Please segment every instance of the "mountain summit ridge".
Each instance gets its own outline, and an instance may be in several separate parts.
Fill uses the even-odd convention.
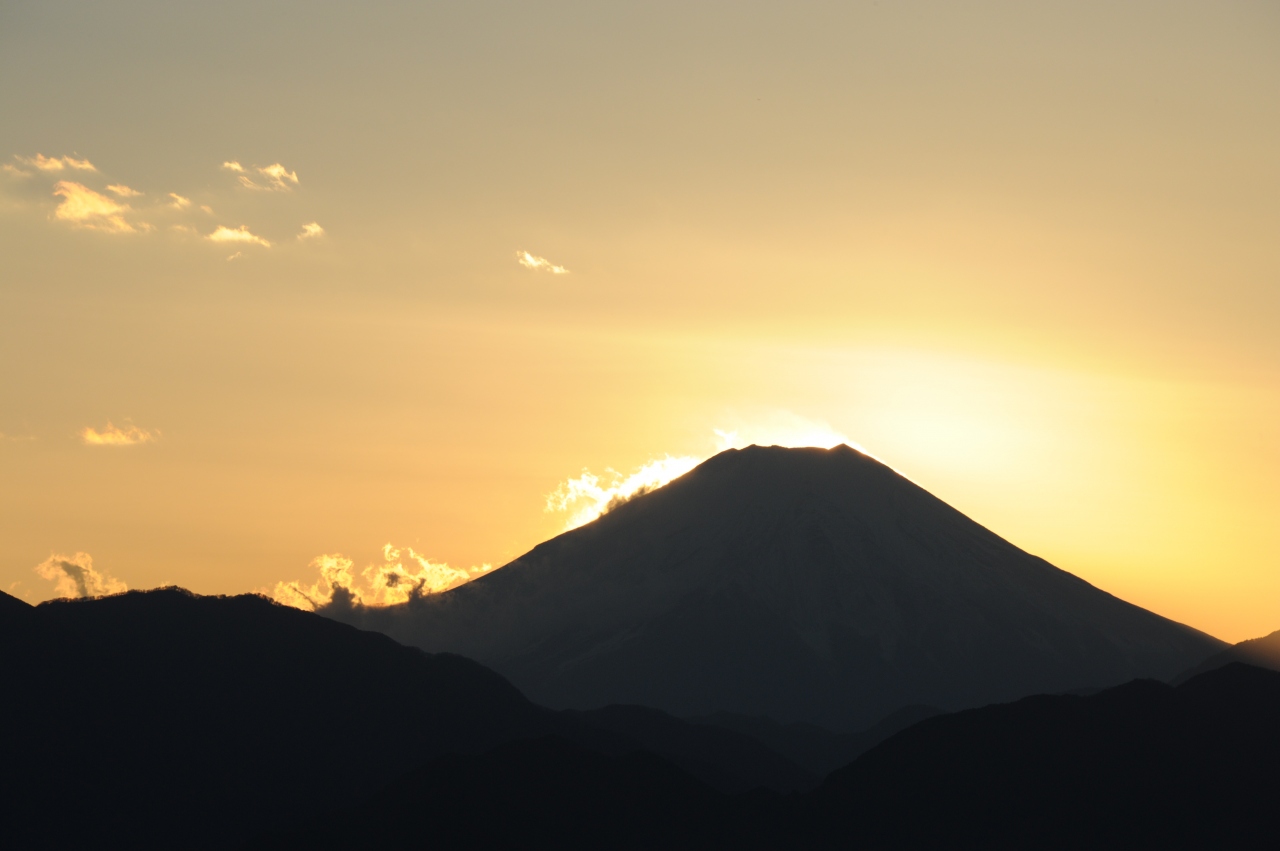
[[[754,446],[720,453],[667,485],[624,502],[591,523],[546,541],[504,567],[450,591],[382,609],[331,607],[323,612],[431,651],[458,652],[497,669],[537,702],[570,709],[620,703],[651,705],[682,716],[728,711],[856,729],[904,705],[925,704],[954,709],[1081,687],[1114,685],[1139,676],[1167,679],[1225,646],[1220,641],[1121,600],[1014,546],[876,460],[844,445],[828,450]]]

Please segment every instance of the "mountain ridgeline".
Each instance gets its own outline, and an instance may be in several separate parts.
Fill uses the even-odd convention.
[[[547,541],[502,568],[453,590],[384,609],[333,603],[321,613],[431,651],[468,656],[502,673],[535,702],[553,707],[587,709],[617,703],[646,705],[684,716],[730,713],[818,723],[843,731],[864,728],[903,706],[921,705],[953,710],[1044,693],[1111,686],[1137,678],[1169,679],[1226,646],[1209,636],[1125,602],[1001,539],[881,463],[844,445],[828,450],[753,446],[721,453],[663,487],[629,500],[590,524]]]

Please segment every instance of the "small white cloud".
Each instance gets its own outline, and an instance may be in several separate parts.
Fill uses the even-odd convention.
[[[0,168],[1,170],[10,175],[23,178],[30,177],[32,173],[10,163],[5,163]]]
[[[92,427],[86,427],[81,430],[80,435],[81,441],[87,446],[130,446],[148,443],[155,441],[159,435],[159,431],[148,431],[128,423],[124,429],[113,425],[109,420],[106,427],[100,431]]]
[[[205,238],[216,243],[236,243],[255,244],[270,248],[271,243],[267,240],[250,232],[245,224],[235,229],[224,226],[220,226]]]
[[[54,553],[45,561],[35,567],[34,571],[42,577],[55,583],[55,592],[59,597],[84,598],[127,592],[127,585],[104,571],[97,571],[93,566],[91,555],[78,551],[73,557]]]
[[[175,193],[171,192],[167,194],[172,200],[171,206],[180,210],[190,207],[192,203],[190,199]]]
[[[237,251],[226,258],[227,262],[233,261],[239,259],[243,257],[243,252]]]
[[[324,237],[325,233],[324,228],[315,222],[302,225],[302,232],[298,234],[297,239],[302,241]]]
[[[60,181],[55,184],[53,194],[63,198],[55,210],[54,217],[80,227],[115,233],[135,232],[135,228],[122,217],[130,208],[126,205],[122,205],[78,183],[70,181]]]
[[[107,186],[107,190],[120,197],[136,197],[144,194],[124,184],[112,184]]]
[[[263,167],[255,167],[255,171],[265,178],[265,183],[259,183],[247,174],[244,174],[245,170],[239,163],[224,164],[224,168],[241,173],[239,177],[239,183],[249,189],[263,191],[288,191],[299,184],[296,171],[290,171],[281,164],[276,163]]]
[[[210,205],[201,205],[200,208],[202,211],[213,216],[214,212]]]
[[[14,156],[18,161],[42,171],[51,172],[62,171],[69,168],[76,170],[96,172],[96,167],[86,159],[76,159],[70,156],[54,157],[47,157],[38,153],[33,157]]]
[[[296,172],[289,172],[280,162],[264,167],[257,168],[258,172],[268,178],[274,188],[282,190],[290,188],[288,184],[298,185],[299,181]]]
[[[237,161],[226,161],[222,164],[222,168],[234,172],[241,173],[245,171],[244,167]]]
[[[519,264],[524,267],[535,271],[545,271],[555,275],[569,274],[569,269],[552,263],[545,258],[533,255],[529,252],[525,251],[517,251],[515,255]]]

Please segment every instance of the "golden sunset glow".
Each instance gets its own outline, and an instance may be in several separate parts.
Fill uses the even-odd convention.
[[[4,13],[0,44],[0,110],[0,435],[0,500],[0,587],[33,602],[67,591],[66,563],[138,589],[171,582],[206,594],[264,590],[306,608],[342,589],[373,604],[466,581],[733,446],[848,444],[865,451],[1013,543],[1122,598],[1231,641],[1280,629],[1280,157],[1280,11],[1273,3],[1173,3],[589,4],[428,6],[383,2],[297,13],[282,5],[81,7],[71,18],[34,3]]]

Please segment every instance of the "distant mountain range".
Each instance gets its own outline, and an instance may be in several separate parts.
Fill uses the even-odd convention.
[[[555,738],[508,744],[482,755],[441,757],[388,785],[369,801],[307,831],[263,837],[255,847],[277,849],[409,849],[431,845],[453,849],[531,848],[584,849],[1060,849],[1134,851],[1141,849],[1260,849],[1274,847],[1275,767],[1280,756],[1280,674],[1235,663],[1174,686],[1140,680],[1090,696],[1041,696],[934,718],[909,727],[834,774],[814,793],[785,797],[765,791],[725,796],[646,753],[608,757]]]
[[[1142,677],[1169,679],[1225,647],[1221,641],[1118,599],[1021,550],[948,506],[888,467],[844,445],[828,450],[752,446],[719,454],[666,486],[634,498],[591,523],[540,545],[504,567],[453,590],[385,608],[354,607],[341,598],[322,613],[433,652],[452,652],[473,658],[503,674],[533,700],[552,707],[588,709],[616,703],[652,706],[680,716],[766,716],[780,722],[810,722],[845,731],[864,729],[901,707],[914,705],[953,710],[1043,693],[1111,686]]]
[[[459,656],[435,655],[258,597],[200,597],[176,588],[32,606],[0,594],[0,841],[4,848],[450,848],[665,849],[920,848],[1258,848],[1273,834],[1274,768],[1280,755],[1280,674],[1233,662],[1174,687],[1140,680],[1090,696],[1043,696],[941,716],[922,706],[902,711],[864,734],[839,734],[807,724],[729,715],[687,720],[637,705],[553,712],[531,703],[494,672]],[[862,753],[822,781],[813,768],[843,754]]]

